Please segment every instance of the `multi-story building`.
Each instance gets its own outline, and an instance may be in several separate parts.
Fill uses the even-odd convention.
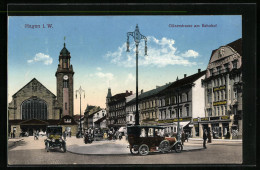
[[[205,77],[205,71],[201,71],[201,69],[198,69],[198,72],[190,76],[184,74],[184,78],[180,79],[180,81],[177,77],[177,80],[169,85],[169,86],[158,94],[158,110],[159,114],[158,125],[165,127],[165,131],[169,134],[177,132],[178,114],[179,113],[180,128],[191,133],[194,137],[195,132],[191,130],[190,124],[193,117],[204,116],[204,89],[201,84],[202,79]],[[199,133],[202,134],[202,131]]]
[[[98,106],[87,105],[87,106],[84,113],[84,119],[85,117],[84,121],[84,125],[85,129],[92,128],[94,128],[93,123],[93,119],[94,113],[100,110],[100,107]]]
[[[100,125],[97,123],[98,120],[104,117],[106,117],[106,110],[101,108],[99,109],[101,110],[97,110],[97,111],[93,113],[93,127],[95,128],[99,128]]]
[[[242,138],[242,72],[242,39],[239,39],[226,45],[222,46],[217,49],[212,51],[211,57],[209,63],[207,67],[206,76],[203,82],[205,89],[205,117],[201,118],[201,120],[194,120],[199,122],[200,129],[205,128],[209,128],[212,132],[214,138]]]
[[[135,110],[136,105],[135,100],[132,99],[135,99],[136,95],[137,94],[133,94],[127,97],[126,98],[126,124],[129,125],[134,125],[135,123],[135,116],[136,108]],[[138,93],[138,97],[142,92],[143,94],[143,90],[140,90],[142,91]],[[129,101],[134,100],[131,102]]]
[[[114,128],[114,130],[118,130],[121,127],[125,127],[126,125],[126,106],[125,108],[126,102],[126,97],[132,95],[132,91],[128,92],[127,90],[125,93],[120,93],[110,97],[108,98],[107,96],[107,104],[109,109],[107,111],[107,124],[109,128]],[[111,90],[110,93],[111,95]]]

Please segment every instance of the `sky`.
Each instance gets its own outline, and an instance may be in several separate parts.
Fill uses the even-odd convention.
[[[55,75],[58,65],[59,54],[63,47],[64,41],[71,55],[71,63],[75,72],[74,77],[74,114],[79,114],[80,106],[79,98],[75,97],[75,91],[81,87],[85,92],[85,98],[82,96],[82,115],[87,105],[94,105],[105,108],[106,97],[109,86],[113,95],[125,92],[126,90],[135,92],[136,82],[136,66],[135,45],[133,37],[129,37],[130,43],[130,52],[126,52],[126,48],[127,32],[134,32],[137,23],[141,34],[147,37],[148,56],[144,56],[144,39],[139,43],[138,74],[138,82],[139,90],[149,91],[154,88],[176,80],[177,75],[179,79],[184,77],[184,74],[191,75],[196,73],[198,69],[205,70],[208,64],[212,50],[219,48],[242,37],[242,16],[236,15],[169,16],[143,16],[9,16],[8,21],[8,102],[12,101],[12,95],[34,78],[41,82],[43,85],[56,95],[56,79]],[[192,25],[192,27],[173,27],[173,25]],[[27,25],[40,25],[40,28],[28,28]],[[214,27],[202,27],[203,24],[214,25]],[[48,28],[47,23],[52,25]],[[198,24],[200,27],[193,26]]]

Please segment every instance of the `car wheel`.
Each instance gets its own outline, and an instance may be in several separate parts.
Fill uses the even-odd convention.
[[[170,148],[169,150],[170,144],[168,140],[164,140],[160,143],[159,148],[162,153],[164,153],[170,150]]]
[[[64,153],[65,151],[66,153],[66,145],[65,143],[62,147]]]
[[[136,150],[135,148],[131,146],[130,149],[131,154],[136,155],[139,153],[138,147]]]
[[[179,143],[178,142],[175,146],[175,150],[178,154],[179,153],[181,152],[183,148],[181,144]]]
[[[139,154],[143,156],[148,155],[149,151],[149,147],[145,144],[142,144],[139,148]]]

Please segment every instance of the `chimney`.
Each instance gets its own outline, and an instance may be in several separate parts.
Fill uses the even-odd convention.
[[[133,93],[131,90],[130,92],[131,96]]]
[[[198,73],[202,72],[201,71],[201,69],[198,69]]]
[[[127,89],[126,92],[127,93],[129,93]]]
[[[187,74],[184,74],[184,78],[186,78]]]
[[[143,92],[143,88],[141,91],[141,95]]]

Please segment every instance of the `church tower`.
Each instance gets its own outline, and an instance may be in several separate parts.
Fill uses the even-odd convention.
[[[70,63],[70,59],[71,59],[70,53],[67,49],[65,43],[63,48],[60,52],[59,58],[59,62],[57,70],[55,76],[56,76],[57,90],[57,101],[60,108],[62,108],[62,116],[68,115],[73,116],[73,76],[74,74],[73,67]]]

